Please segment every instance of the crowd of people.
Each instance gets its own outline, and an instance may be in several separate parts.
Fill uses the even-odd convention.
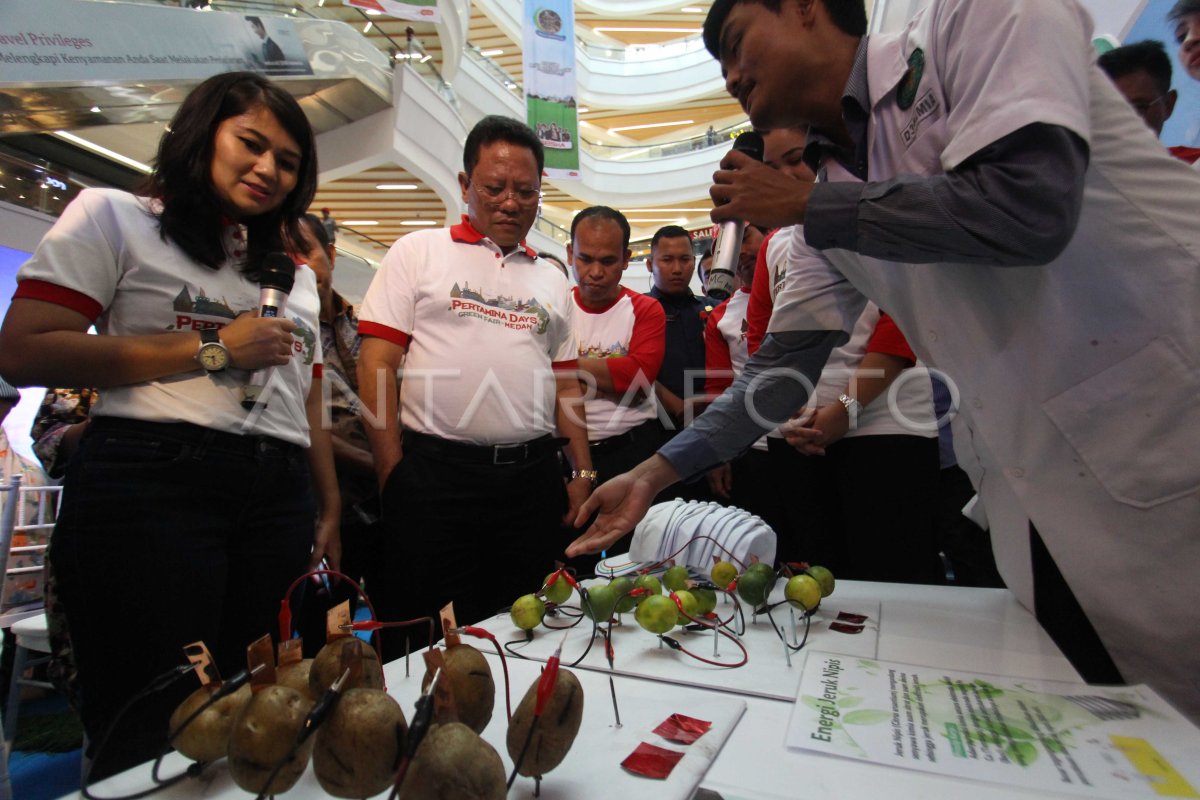
[[[1094,63],[1088,15],[1072,3],[933,1],[897,34],[868,36],[862,4],[832,0],[715,0],[704,26],[704,42],[766,145],[762,163],[732,150],[713,177],[714,221],[746,220],[733,295],[720,301],[691,290],[698,252],[688,230],[667,225],[652,236],[648,294],[621,285],[630,261],[630,223],[620,211],[597,204],[574,215],[565,272],[525,244],[538,212],[545,153],[537,132],[508,117],[485,117],[467,135],[459,181],[465,212],[458,224],[408,234],[390,248],[360,306],[333,290],[336,223],[309,214],[318,176],[313,132],[294,98],[260,75],[233,72],[206,80],[179,106],[142,193],[88,188],[71,204],[25,265],[0,336],[0,371],[11,384],[88,388],[50,389],[35,429],[39,459],[66,487],[49,555],[56,654],[73,661],[84,724],[95,744],[127,699],[179,661],[185,644],[205,640],[224,674],[238,670],[247,644],[272,630],[287,587],[310,568],[326,566],[350,576],[331,591],[353,602],[364,587],[383,621],[430,617],[451,600],[461,622],[478,620],[537,587],[560,559],[586,574],[605,550],[622,551],[651,503],[674,497],[735,504],[761,516],[777,531],[779,560],[821,562],[846,579],[1006,585],[1029,606],[1086,680],[1148,682],[1196,720],[1200,606],[1191,573],[1200,559],[1197,464],[1200,266],[1200,176],[1154,140],[1175,104],[1161,45],[1128,45]],[[108,774],[157,755],[169,714],[187,690],[176,687],[134,708],[94,769]],[[1173,12],[1184,64],[1200,80],[1200,1],[1180,0]],[[296,270],[281,313],[261,313],[260,282],[282,252]],[[129,618],[158,636],[123,638],[122,658],[112,658],[111,620]],[[1119,571],[1153,577],[1133,602],[1107,585]],[[397,628],[381,639],[385,661],[413,646]]]

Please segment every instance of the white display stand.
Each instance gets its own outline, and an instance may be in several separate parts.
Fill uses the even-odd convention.
[[[744,687],[736,698],[712,681],[713,691],[681,686],[677,674],[654,680],[621,676],[614,678],[624,729],[614,730],[606,673],[592,670],[575,671],[586,691],[584,727],[568,759],[543,782],[542,797],[638,799],[687,796],[694,779],[728,800],[767,800],[813,796],[853,800],[876,800],[882,797],[942,800],[1058,797],[1052,789],[1019,789],[788,749],[784,741],[794,703],[758,696]],[[878,606],[876,658],[949,669],[1078,682],[1077,674],[1030,614],[1008,591],[840,581],[832,598],[849,611]],[[637,779],[594,755],[596,748],[623,758],[641,740],[669,747],[648,732],[674,711],[712,720],[714,729],[690,747],[698,748],[677,766],[679,784]],[[243,800],[249,796],[233,785],[223,764],[217,763],[202,776],[156,795],[165,798],[211,798]],[[390,690],[410,715],[424,664],[413,654],[412,677],[405,680],[403,659],[385,666]],[[147,787],[149,768],[132,770],[96,786],[97,796],[109,797]],[[538,673],[540,664],[510,660],[515,703]],[[507,762],[503,736],[504,700],[499,695],[493,721],[484,734]],[[287,798],[313,798],[324,796],[310,770]],[[533,781],[521,779],[509,797],[531,797]],[[632,658],[630,646],[618,640],[617,664]],[[719,752],[705,774],[699,761],[710,757],[698,744]],[[162,774],[169,775],[183,760],[173,755]],[[750,676],[745,670],[721,670],[718,674]],[[793,656],[797,677],[805,655]],[[498,684],[502,681],[496,657],[491,656]],[[812,649],[834,650],[822,641]],[[733,653],[723,643],[721,653]]]
[[[743,714],[747,704],[740,698],[686,689],[664,693],[657,684],[621,678],[614,678],[623,726],[616,728],[607,676],[584,670],[574,670],[584,690],[584,713],[580,731],[564,762],[541,781],[540,800],[577,800],[595,796],[602,786],[606,797],[622,798],[653,797],[657,800],[689,800]],[[235,785],[223,760],[210,765],[199,778],[184,781],[154,796],[164,798],[242,800],[253,796]],[[619,765],[642,741],[685,754],[665,780],[649,779],[627,772]],[[419,653],[412,654],[410,677],[406,678],[403,658],[384,667],[388,692],[401,704],[407,719],[412,717],[425,669]],[[507,777],[513,766],[505,745],[507,729],[503,672],[494,650],[489,659],[497,689],[495,712],[482,736],[501,755]],[[693,744],[681,745],[669,742],[651,731],[675,712],[711,722],[713,726]],[[149,764],[123,773],[91,787],[97,797],[115,797],[152,787]],[[541,663],[508,659],[514,709],[541,671]],[[282,796],[301,800],[326,797],[310,766],[294,788]],[[509,799],[533,797],[534,780],[519,776],[507,795]],[[185,769],[189,762],[174,752],[164,760],[160,775],[167,778]],[[470,642],[485,653],[489,651],[483,643]]]
[[[658,637],[639,627],[632,612],[621,615],[623,624],[612,626],[615,674],[788,701],[793,700],[799,683],[804,650],[786,654],[781,640],[764,614],[753,620],[747,616],[745,632],[741,639],[749,658],[743,666],[732,668],[709,665],[659,643]],[[813,617],[805,646],[869,658],[876,658],[880,611],[879,602],[864,600],[842,602],[835,595],[824,602]],[[676,629],[667,634],[696,655],[732,665],[741,659],[742,653],[732,641],[720,636],[715,657],[713,651],[713,632]],[[563,633],[539,626],[531,642],[512,645],[511,649],[530,659],[545,661],[563,639]],[[593,632],[592,621],[586,618],[567,632],[562,658],[573,662],[583,653]],[[508,614],[502,614],[479,623],[502,643],[521,639],[525,633],[513,625]],[[838,633],[828,628],[842,610],[868,617],[857,634]],[[600,634],[578,667],[590,670],[610,671]],[[786,606],[773,611],[775,624],[787,630],[793,619]],[[804,637],[804,623],[797,613],[795,630],[788,632],[789,640],[795,643]],[[719,602],[716,611],[724,618],[732,614],[732,605]],[[563,625],[561,616],[551,624]]]

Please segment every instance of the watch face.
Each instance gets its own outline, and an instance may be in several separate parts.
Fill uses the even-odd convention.
[[[209,343],[200,348],[198,356],[200,363],[206,370],[213,371],[221,370],[225,368],[228,362],[228,352],[221,344]]]

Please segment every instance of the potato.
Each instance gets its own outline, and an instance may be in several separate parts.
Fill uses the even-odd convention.
[[[173,743],[176,750],[188,758],[197,761],[214,761],[226,757],[231,729],[240,710],[251,698],[251,688],[247,684],[207,708],[178,733]],[[169,731],[174,732],[221,687],[219,682],[197,688],[172,714],[169,723]]]
[[[228,753],[230,773],[239,787],[254,794],[263,791],[269,777],[276,767],[289,753],[314,703],[297,690],[278,685],[270,685],[255,693],[239,714],[231,731]],[[288,791],[304,773],[315,741],[310,737],[266,789],[268,794],[278,794]]]
[[[303,660],[279,666],[276,670],[276,683],[297,690],[314,702],[319,695],[313,695],[310,683],[310,678],[313,659],[303,659]]]
[[[330,715],[318,730],[313,755],[314,770],[321,787],[332,796],[342,798],[362,798],[374,796],[391,786],[398,766],[407,723],[400,705],[383,690],[356,688],[343,693]]]
[[[310,693],[313,698],[319,698],[340,676],[343,670],[341,663],[341,656],[343,648],[348,642],[356,645],[362,656],[362,674],[359,681],[349,683],[341,688],[344,691],[350,688],[365,688],[382,689],[384,684],[382,667],[375,649],[358,638],[344,637],[329,642],[322,649],[314,660],[309,674]]]
[[[560,669],[557,674],[554,689],[539,719],[518,771],[525,777],[542,776],[556,767],[567,754],[580,727],[583,711],[583,690],[576,676],[568,670]],[[521,755],[533,721],[539,677],[530,687],[513,714],[509,725],[506,742],[508,753],[515,763]]]
[[[445,665],[442,680],[449,680],[459,721],[471,728],[474,732],[481,734],[490,721],[495,703],[495,685],[487,659],[471,645],[460,644],[449,648],[444,653]],[[433,674],[428,668],[422,682],[422,692],[427,691]]]
[[[504,800],[507,794],[505,769],[498,753],[472,730],[461,722],[432,726],[420,745],[406,774],[397,800]]]

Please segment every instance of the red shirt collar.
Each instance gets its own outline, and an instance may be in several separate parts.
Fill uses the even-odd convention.
[[[460,243],[477,244],[486,238],[484,234],[475,229],[469,220],[468,216],[464,213],[459,224],[451,226],[450,233],[453,240]],[[519,244],[530,258],[536,259],[537,251],[528,246],[523,239]]]

